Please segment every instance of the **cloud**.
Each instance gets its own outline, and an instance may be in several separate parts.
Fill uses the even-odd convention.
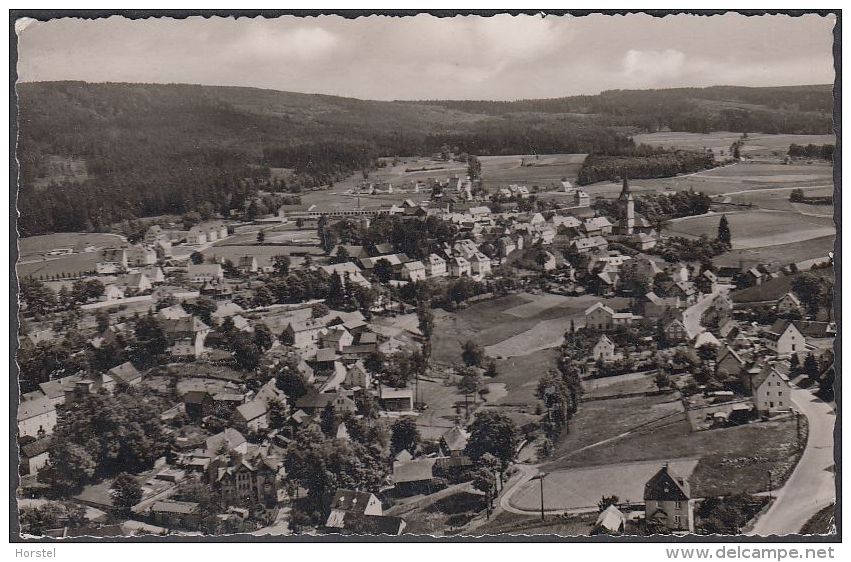
[[[285,61],[290,60],[310,62],[325,58],[334,52],[341,41],[337,35],[320,27],[301,27],[294,29],[285,30],[265,28],[253,29],[246,33],[232,45],[227,46],[224,51],[229,59],[242,60],[253,63],[259,60],[278,60]]]
[[[668,82],[682,77],[686,68],[686,55],[681,51],[674,49],[667,49],[663,51],[630,49],[623,58],[622,65],[622,73],[624,77],[646,83]]]

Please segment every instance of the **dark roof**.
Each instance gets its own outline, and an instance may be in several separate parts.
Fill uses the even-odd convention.
[[[644,496],[644,500],[669,501],[687,501],[690,497],[690,491],[688,483],[682,478],[677,475],[665,464],[645,485]]]
[[[362,492],[345,489],[338,489],[336,492],[331,504],[331,510],[341,510],[356,513],[363,513],[374,494],[366,492]]]
[[[52,437],[49,436],[42,439],[36,440],[21,446],[20,449],[22,457],[32,458],[48,451],[52,444]]]
[[[395,484],[414,482],[428,481],[434,479],[433,470],[436,460],[433,458],[427,458],[410,461],[394,463],[392,479]]]
[[[109,374],[121,382],[128,383],[135,380],[140,379],[142,375],[139,372],[133,365],[132,363],[128,361],[109,370]]]

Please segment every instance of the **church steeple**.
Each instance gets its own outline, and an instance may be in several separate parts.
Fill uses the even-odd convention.
[[[628,178],[624,173],[623,180],[623,186],[619,197],[619,201],[622,207],[623,218],[621,222],[622,226],[619,230],[621,234],[632,235],[634,231],[635,223],[635,201],[629,187]]]
[[[623,179],[622,186],[622,190],[619,197],[620,199],[624,199],[631,198],[632,196],[628,182],[628,178],[626,174],[624,174]]]

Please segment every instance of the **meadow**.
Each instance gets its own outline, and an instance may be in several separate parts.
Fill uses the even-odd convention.
[[[715,132],[706,134],[679,132],[657,132],[659,133],[640,134],[633,137],[636,143],[657,146],[695,150],[710,149],[714,151],[717,156],[721,157],[721,151],[728,155],[731,145],[742,136],[741,133],[729,132]],[[835,137],[831,135],[796,135],[782,134],[778,135],[768,134],[749,133],[748,138],[741,150],[743,155],[754,157],[775,157],[785,155],[788,150],[790,144],[806,145],[811,144],[821,145],[826,144],[835,144]]]

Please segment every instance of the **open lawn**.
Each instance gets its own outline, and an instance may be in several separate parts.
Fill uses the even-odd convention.
[[[16,269],[20,277],[32,276],[38,279],[41,275],[45,278],[55,276],[69,276],[95,270],[99,257],[99,252],[90,252],[58,257],[52,257],[36,261],[31,258],[18,263]]]
[[[19,251],[21,259],[45,253],[58,248],[70,248],[77,252],[82,252],[86,247],[91,245],[98,249],[108,247],[125,245],[127,241],[122,237],[114,234],[98,233],[57,233],[53,234],[27,237],[19,239]]]
[[[793,212],[771,211],[756,209],[748,211],[726,213],[732,234],[732,244],[734,250],[765,247],[803,241],[836,234],[832,218],[801,215]],[[720,219],[720,213],[672,221],[667,229],[669,234],[696,237],[704,234],[713,239],[717,234],[717,230]]]
[[[486,185],[490,187],[500,187],[515,184],[526,185],[531,188],[537,186],[543,190],[560,189],[562,178],[566,178],[570,182],[575,184],[578,173],[586,157],[586,154],[555,154],[553,155],[522,155],[500,156],[484,156],[479,158],[482,165],[482,176]]]
[[[455,528],[465,525],[479,512],[485,508],[484,495],[477,492],[461,491],[454,494],[444,497],[422,509],[409,512],[404,515],[407,524],[404,534],[431,535],[442,535],[447,531],[451,532]]]

